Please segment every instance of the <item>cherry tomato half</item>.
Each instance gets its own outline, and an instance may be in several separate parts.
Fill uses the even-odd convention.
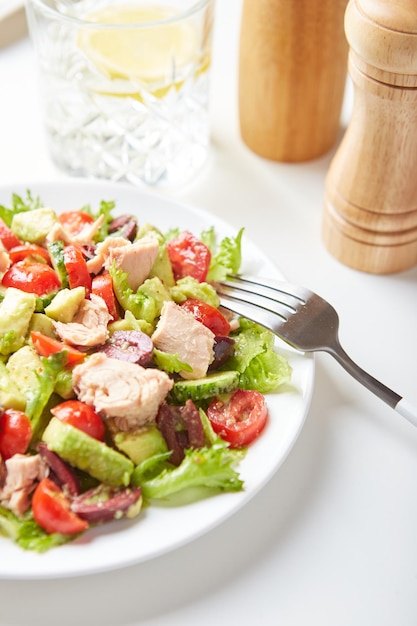
[[[3,460],[10,458],[15,454],[25,454],[28,448],[32,435],[32,427],[28,417],[24,412],[10,408],[3,411],[0,415],[0,455]]]
[[[38,296],[47,295],[59,289],[61,285],[59,278],[53,269],[47,264],[38,262],[30,263],[23,261],[19,261],[10,267],[3,276],[2,283],[5,287],[13,287],[25,292],[32,293]]]
[[[227,336],[230,332],[230,324],[223,314],[215,307],[203,301],[195,299],[189,298],[181,304],[181,307],[193,314],[194,317],[213,332],[217,336]]]
[[[114,321],[120,319],[120,314],[119,316],[117,301],[114,293],[112,279],[109,273],[106,272],[94,277],[92,281],[92,292],[102,298],[106,304],[108,310]]]
[[[105,432],[104,424],[102,420],[92,407],[78,400],[69,400],[55,406],[51,409],[51,413],[58,419],[75,427],[92,437],[104,442]]]
[[[207,246],[191,233],[185,230],[177,237],[171,240],[167,244],[167,249],[174,275],[176,280],[188,276],[190,276],[201,282],[206,280],[211,258],[211,254]]]
[[[85,287],[87,298],[91,291],[92,279],[88,269],[86,261],[81,250],[78,246],[70,244],[64,247],[64,261],[68,276],[69,287],[72,289],[81,286]]]
[[[36,244],[32,243],[28,243],[26,244],[22,244],[15,246],[9,250],[9,256],[12,263],[14,263],[25,260],[31,260],[35,262],[43,262],[50,263],[50,259],[48,251],[44,248]]]
[[[35,520],[47,533],[76,534],[86,530],[89,526],[88,522],[82,519],[71,510],[70,506],[70,502],[61,489],[49,478],[43,478],[39,483],[34,492],[32,499],[32,512]]]
[[[85,357],[85,353],[82,352],[73,347],[53,338],[36,331],[31,331],[31,339],[36,352],[41,356],[47,357],[53,354],[65,351],[67,352],[67,363],[70,365],[83,361]]]
[[[22,242],[12,231],[0,217],[0,239],[6,249],[9,250],[14,247],[22,244]]]
[[[93,217],[89,214],[83,211],[68,211],[62,213],[58,215],[58,220],[62,225],[70,234],[70,235],[74,236],[81,232],[84,226],[93,222],[94,221]]]
[[[268,409],[263,395],[256,391],[239,389],[232,393],[228,400],[224,402],[217,398],[212,400],[207,410],[207,414],[214,431],[229,443],[231,447],[235,448],[249,445],[257,438],[264,428],[266,424],[268,416]]]

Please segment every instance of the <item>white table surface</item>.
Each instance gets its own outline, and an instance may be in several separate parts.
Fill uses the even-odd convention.
[[[303,431],[283,466],[259,494],[243,509],[220,526],[182,548],[138,566],[78,579],[43,581],[0,581],[0,623],[14,626],[89,625],[210,626],[214,624],[248,626],[415,626],[417,622],[417,430],[355,382],[328,355],[317,355],[315,391]],[[218,0],[211,101],[213,143],[210,162],[194,183],[170,196],[223,217],[238,228],[243,225],[252,239],[263,247],[289,280],[309,286],[331,301],[339,311],[341,322],[340,336],[346,350],[369,372],[417,404],[417,268],[391,276],[368,275],[345,267],[326,253],[320,234],[324,180],[332,154],[306,164],[289,165],[263,161],[246,148],[239,137],[237,103],[237,56],[241,0]],[[32,51],[27,39],[0,51],[0,183],[66,179],[51,163],[45,148]],[[347,96],[343,119],[349,116],[349,100]]]

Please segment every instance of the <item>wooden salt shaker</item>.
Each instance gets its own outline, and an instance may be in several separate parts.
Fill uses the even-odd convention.
[[[346,265],[362,271],[379,274],[401,271],[417,264],[417,0],[350,0],[345,14],[345,31],[350,46],[349,59],[349,71],[354,87],[354,103],[352,117],[342,142],[329,168],[326,183],[323,224],[323,239],[330,253]]]
[[[239,110],[241,137],[250,149],[262,157],[285,162],[297,162],[316,158],[328,151],[334,144],[340,132],[340,117],[346,80],[348,47],[344,32],[343,21],[347,0],[244,0],[242,12],[239,67]]]

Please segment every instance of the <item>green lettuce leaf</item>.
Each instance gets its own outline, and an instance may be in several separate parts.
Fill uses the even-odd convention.
[[[159,474],[164,469],[168,467],[172,469],[172,465],[168,464],[169,459],[172,454],[172,450],[168,450],[165,452],[160,452],[148,457],[135,467],[131,477],[131,484],[134,486],[139,486],[144,482],[153,478]]]
[[[168,373],[177,373],[183,371],[192,372],[192,367],[188,364],[184,362],[180,361],[177,354],[172,354],[158,350],[159,349],[154,348],[153,353],[154,360],[158,368],[163,370]]]
[[[27,396],[26,413],[33,423],[38,419],[44,408],[47,404],[54,390],[58,373],[64,368],[67,361],[66,352],[64,351],[46,357],[40,357],[42,364],[42,370],[35,372],[39,383],[39,390],[33,390],[32,394]]]
[[[49,357],[41,357],[42,366],[42,370],[36,373],[39,383],[38,390],[27,396],[27,402],[25,411],[31,422],[33,433],[33,440],[39,439],[50,418],[49,406],[56,404],[56,399],[54,393],[60,373],[63,371],[67,362],[67,355],[66,350],[58,353],[50,355]]]
[[[144,480],[140,483],[144,498],[155,499],[165,498],[185,489],[192,488],[212,488],[227,491],[242,491],[243,483],[234,467],[242,460],[246,450],[230,450],[225,442],[218,441],[211,446],[195,450],[185,450],[185,457],[179,466],[172,469],[164,469],[160,474],[148,480]]]
[[[109,236],[109,225],[113,218],[113,210],[115,207],[115,201],[106,201],[102,200],[99,207],[98,211],[93,211],[90,205],[86,205],[79,210],[86,212],[95,220],[99,218],[102,214],[104,217],[104,221],[101,227],[96,234],[94,238],[95,242],[101,242]]]
[[[179,236],[180,232],[181,232],[179,227],[173,227],[166,232],[164,236],[165,237],[165,241],[167,242]]]
[[[280,385],[288,382],[291,377],[291,368],[286,358],[274,351],[275,339],[274,334],[260,325],[248,319],[240,318],[240,327],[237,333],[232,335],[235,342],[235,353],[228,361],[224,369],[234,369],[240,372],[240,386],[245,389],[252,389],[264,393],[272,392]]]
[[[12,204],[11,208],[0,206],[0,216],[6,224],[10,227],[14,215],[21,212],[24,212],[40,208],[42,205],[40,201],[39,197],[33,197],[29,189],[26,192],[26,197],[24,198],[16,194],[12,194]]]
[[[212,255],[211,258],[207,280],[212,281],[219,281],[225,279],[230,274],[235,274],[239,271],[242,259],[241,250],[241,242],[244,229],[240,229],[236,237],[224,237],[217,246],[215,232],[213,227],[202,233],[201,238],[210,250]]]
[[[276,352],[270,351],[266,351],[252,359],[249,365],[240,376],[240,387],[244,389],[256,390],[263,394],[271,392],[275,390],[281,385],[290,381],[291,377],[291,368],[287,360]]]
[[[52,548],[66,543],[74,539],[74,535],[65,535],[56,533],[52,534],[47,533],[35,522],[30,514],[26,514],[24,518],[19,518],[11,511],[0,505],[0,532],[9,538],[22,548],[26,550],[30,550],[42,553]]]

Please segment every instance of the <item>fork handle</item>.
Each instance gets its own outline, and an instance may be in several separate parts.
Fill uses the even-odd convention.
[[[417,409],[408,401],[404,398],[401,399],[394,408],[398,413],[404,417],[411,423],[417,427]]]
[[[417,408],[408,401],[373,377],[355,363],[344,350],[338,342],[334,347],[327,350],[339,363],[342,367],[358,381],[411,423],[417,427]]]

